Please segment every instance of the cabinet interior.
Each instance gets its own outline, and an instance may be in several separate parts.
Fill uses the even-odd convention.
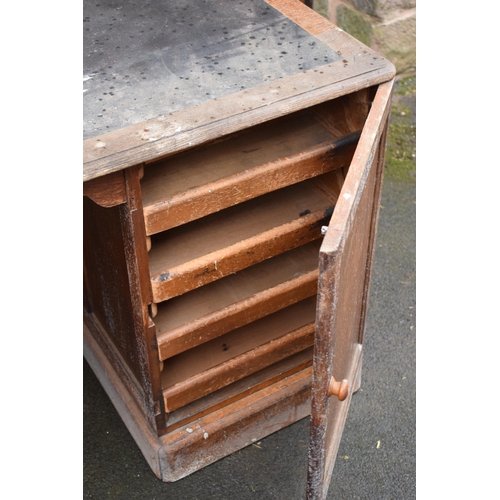
[[[153,303],[150,309],[157,337],[164,403],[169,416],[168,427],[174,428],[311,366],[315,327],[319,248],[323,239],[322,228],[327,226],[333,213],[369,110],[372,93],[369,88],[246,130],[190,150],[145,165],[141,185]]]

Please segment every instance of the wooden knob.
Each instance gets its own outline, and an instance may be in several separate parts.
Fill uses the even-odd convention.
[[[336,395],[340,401],[345,400],[348,394],[348,383],[347,379],[344,379],[340,382],[336,381],[332,376],[328,390],[328,396]]]

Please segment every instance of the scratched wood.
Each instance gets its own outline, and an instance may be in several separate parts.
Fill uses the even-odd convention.
[[[254,322],[170,359],[165,365],[162,375],[165,403],[167,410],[174,410],[194,400],[206,395],[299,352],[313,345],[316,297],[312,297]]]
[[[101,206],[109,208],[125,203],[127,200],[127,193],[123,171],[116,171],[104,177],[99,177],[91,180],[83,184],[83,195]]]
[[[176,481],[250,444],[257,435],[260,439],[308,415],[310,406],[310,388],[312,367],[307,364],[290,374],[289,378],[276,380],[256,391],[251,391],[220,407],[201,415],[191,428],[189,420],[174,427],[171,432],[159,438],[152,430],[139,407],[130,395],[129,391],[110,363],[108,358],[84,325],[84,352],[87,359],[151,468],[152,472],[159,478],[167,482]]]
[[[329,222],[336,199],[336,193],[331,189],[324,189],[322,184],[339,175],[339,170],[323,175],[263,196],[152,237],[152,246],[148,256],[154,302],[160,302],[199,287],[318,238],[321,234],[321,227]],[[171,248],[182,248],[182,252],[173,252]],[[330,181],[329,188],[335,184]]]
[[[169,414],[168,423],[168,431],[174,430],[191,423],[200,418],[261,390],[275,383],[312,366],[313,347],[310,347],[258,371],[212,393],[183,406]]]
[[[352,393],[359,377],[370,266],[372,257],[381,181],[383,170],[383,139],[388,117],[393,81],[380,86],[364,128],[353,163],[350,168],[322,246],[320,256],[320,271],[318,287],[318,305],[312,393],[311,426],[307,491],[307,500],[325,500]],[[341,402],[335,395],[328,396],[329,387],[332,377],[337,381],[345,379],[350,383],[348,397]]]
[[[84,254],[87,318],[95,333],[107,347],[108,352],[117,370],[130,380],[129,387],[141,401],[143,410],[151,425],[158,429],[165,428],[164,415],[157,413],[158,405],[162,405],[160,376],[157,354],[148,347],[155,343],[155,330],[148,316],[147,305],[151,300],[147,267],[145,237],[139,184],[140,168],[125,171],[126,202],[110,208],[101,207],[85,196],[83,200],[84,218]]]
[[[176,480],[186,476],[222,457],[226,456],[251,444],[253,439],[260,439],[307,416],[310,410],[310,387],[311,367],[298,372],[228,406],[208,414],[197,421],[197,425],[192,427],[184,426],[166,435],[164,441],[163,455],[165,475],[164,480]]]
[[[268,124],[252,129],[247,133],[176,156],[147,167],[142,184],[146,232],[150,235],[181,225],[209,214],[289,185],[327,172],[333,169],[348,166],[352,158],[361,127],[344,135],[333,136],[312,117],[302,114],[288,121]]]
[[[201,1],[165,0],[145,4],[139,14],[131,0],[84,3],[84,292],[85,353],[155,473],[164,481],[176,480],[309,414],[311,410],[311,377],[314,373],[308,500],[318,500],[326,494],[350,398],[359,381],[364,324],[384,154],[384,132],[392,87],[393,65],[296,0]],[[326,396],[331,378],[349,380],[349,395],[344,403]]]
[[[104,49],[106,42],[105,32],[98,41],[91,40],[88,51],[93,57],[102,56],[85,70],[101,77],[94,76],[85,83],[84,110],[91,104],[104,115],[121,116],[121,125],[112,125],[110,129],[84,124],[89,130],[84,140],[84,181],[140,163],[167,156],[253,125],[276,118],[338,96],[388,80],[396,73],[392,64],[328,22],[321,16],[300,3],[276,1],[270,6],[262,1],[247,2],[259,13],[250,20],[241,17],[241,24],[228,26],[227,34],[221,29],[216,30],[222,38],[213,40],[202,49],[214,52],[203,57],[212,58],[221,54],[235,58],[229,67],[238,74],[238,86],[230,87],[230,93],[220,96],[206,96],[206,101],[198,102],[184,98],[179,100],[189,105],[182,109],[170,109],[155,102],[154,94],[170,95],[183,82],[178,77],[164,89],[156,78],[141,75],[141,67],[152,71],[159,66],[158,75],[172,75],[164,68],[166,54],[170,54],[163,16],[153,16],[148,19],[161,21],[159,27],[144,26],[144,41],[136,47],[141,50],[141,57],[124,56],[120,72],[114,69],[115,60],[119,62],[125,47],[109,51],[116,57],[107,65]],[[238,51],[226,47],[225,37],[232,40],[255,36],[252,21],[268,33],[278,30],[265,45],[275,54],[293,58],[288,65],[279,58],[279,64],[264,65],[265,57],[259,59],[258,50]],[[145,88],[132,104],[117,105],[120,91],[124,96],[146,80],[152,87]],[[192,68],[202,68],[197,62],[200,47],[185,42],[181,50],[192,52],[182,54],[183,65],[189,67],[189,53],[193,56]],[[143,102],[153,103],[154,112],[127,118]],[[236,62],[253,53],[255,58],[253,66],[243,67]],[[293,50],[283,50],[281,37],[295,42]],[[261,71],[271,68],[283,70],[279,75],[261,75]],[[275,20],[267,26],[257,15],[264,13]],[[111,18],[109,24],[121,13],[110,8],[106,13]],[[210,18],[220,29],[220,19]],[[211,89],[225,87],[211,82]],[[140,31],[135,30],[134,37],[141,37]],[[166,61],[172,66],[175,56]],[[213,71],[206,68],[201,76]],[[151,27],[157,36],[148,34]],[[93,16],[89,14],[89,24],[91,26]],[[251,44],[251,39],[239,43]],[[133,69],[136,80],[131,81]],[[130,45],[132,38],[124,43]],[[124,110],[118,115],[117,109]]]
[[[100,2],[84,4],[84,29],[88,36],[84,36],[84,66],[85,82],[84,137],[101,134],[147,118],[189,107],[229,95],[244,88],[253,88],[264,82],[284,78],[300,70],[308,69],[341,59],[339,54],[325,44],[319,42],[305,30],[262,0],[247,0],[241,3],[207,0],[198,1],[194,9],[188,0],[164,1],[143,4],[139,13],[133,2],[125,0],[118,4],[104,0]]]
[[[158,304],[158,312],[154,319],[157,330],[158,347],[160,359],[165,359],[210,340],[290,305],[303,299],[316,294],[318,258],[321,239],[280,255],[183,295]]]

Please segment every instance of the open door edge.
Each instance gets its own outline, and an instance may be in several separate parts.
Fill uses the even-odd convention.
[[[365,192],[368,184],[373,185],[373,180],[368,182],[369,175],[376,172],[376,184],[381,182],[384,155],[378,153],[383,145],[389,114],[394,80],[379,87],[366,123],[347,178],[322,246],[320,260],[320,274],[324,273],[318,289],[318,305],[312,397],[308,474],[306,500],[324,500],[327,494],[335,461],[353,390],[359,385],[362,347],[360,343],[362,335],[358,335],[354,349],[349,348],[349,339],[343,352],[333,353],[334,331],[342,322],[336,318],[338,294],[344,292],[339,285],[342,274],[345,281],[346,276],[342,269],[344,248],[354,226],[362,196]],[[350,356],[351,360],[343,361],[344,368],[348,363],[347,378],[350,386],[347,398],[341,402],[335,396],[328,396],[328,387],[334,370],[333,364],[335,357]],[[371,268],[374,235],[367,235],[368,240],[367,271]],[[371,220],[368,231],[373,231],[377,228],[372,219],[378,217],[378,206],[372,206]],[[375,185],[371,203],[378,204],[379,200],[377,185]],[[362,300],[366,300],[365,293],[369,277],[365,277],[362,284]],[[364,328],[365,310],[363,304],[362,313],[359,319],[359,330]],[[322,294],[322,288],[327,284],[330,290]],[[329,421],[333,414],[334,422]]]

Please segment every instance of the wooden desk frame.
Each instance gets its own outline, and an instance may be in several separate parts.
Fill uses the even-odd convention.
[[[270,5],[323,43],[330,45],[345,58],[342,64],[330,64],[84,140],[84,354],[156,475],[164,481],[175,481],[302,418],[312,414],[307,499],[325,499],[351,396],[359,388],[365,318],[383,172],[386,134],[395,68],[301,3],[288,0],[268,0]]]

